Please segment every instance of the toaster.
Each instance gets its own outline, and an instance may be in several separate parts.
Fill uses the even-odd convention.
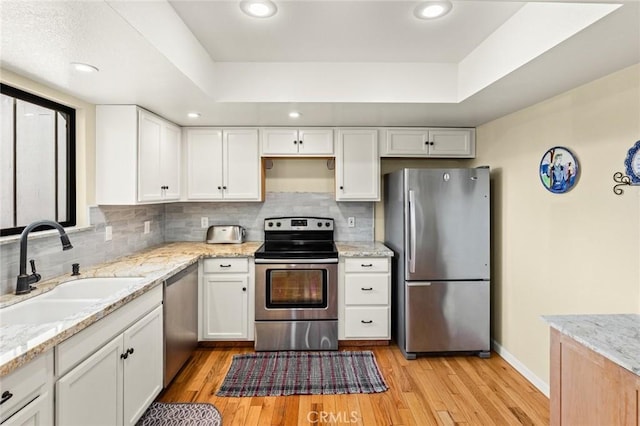
[[[243,243],[245,236],[245,230],[242,226],[236,225],[215,225],[209,227],[206,234],[206,243],[212,244],[227,243]]]

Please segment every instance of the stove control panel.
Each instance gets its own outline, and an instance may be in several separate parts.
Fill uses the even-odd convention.
[[[319,230],[330,231],[334,230],[334,220],[331,218],[307,217],[280,217],[278,218],[269,218],[265,219],[265,231],[315,231]]]

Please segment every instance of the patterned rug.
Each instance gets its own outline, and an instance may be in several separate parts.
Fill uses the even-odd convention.
[[[267,352],[237,355],[233,357],[232,364],[217,395],[234,397],[245,396],[274,396],[285,395],[318,394],[374,393],[386,391],[388,388],[377,366],[374,355],[371,351],[341,351],[339,352]]]
[[[223,423],[220,413],[212,404],[204,403],[168,403],[154,402],[146,411],[135,426],[219,426]]]

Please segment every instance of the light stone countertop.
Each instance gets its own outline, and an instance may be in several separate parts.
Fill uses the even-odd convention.
[[[84,269],[81,264],[81,275],[77,277],[67,275],[61,276],[38,283],[37,288],[28,295],[18,296],[12,294],[0,296],[0,309],[53,290],[59,284],[77,279],[99,277],[141,277],[140,281],[96,303],[64,320],[38,325],[29,324],[4,326],[0,324],[0,377],[5,376],[51,348],[88,327],[110,313],[162,283],[165,280],[203,258],[228,257],[253,257],[255,252],[263,243],[259,241],[240,244],[208,244],[201,242],[177,242],[164,244],[105,263]],[[390,257],[394,253],[380,242],[336,242],[340,256],[353,257],[373,256]]]
[[[543,316],[543,318],[551,327],[572,338],[586,347],[603,356],[618,365],[640,376],[640,314],[596,314],[594,315],[563,315]]]
[[[96,277],[143,277],[140,281],[117,293],[96,303],[64,320],[37,325],[32,324],[0,326],[0,377],[4,376],[51,348],[93,324],[103,317],[162,283],[166,279],[202,258],[229,257],[252,257],[263,242],[248,242],[241,244],[209,244],[194,242],[179,242],[166,244],[85,269],[81,269],[80,277],[62,276],[39,283],[36,290],[25,296],[5,295],[0,298],[0,306],[4,307],[50,291],[59,284],[76,279]]]
[[[347,257],[393,257],[394,255],[393,251],[380,242],[374,241],[358,241],[354,242],[335,242],[340,256]]]

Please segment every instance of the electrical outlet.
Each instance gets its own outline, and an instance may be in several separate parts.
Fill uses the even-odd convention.
[[[201,228],[207,228],[208,226],[208,217],[201,217]]]
[[[144,234],[148,234],[150,233],[150,229],[151,221],[145,221],[144,224]]]
[[[355,217],[348,217],[348,223],[347,221],[348,227],[355,227]]]
[[[105,226],[105,241],[111,241],[112,239],[112,226]]]

